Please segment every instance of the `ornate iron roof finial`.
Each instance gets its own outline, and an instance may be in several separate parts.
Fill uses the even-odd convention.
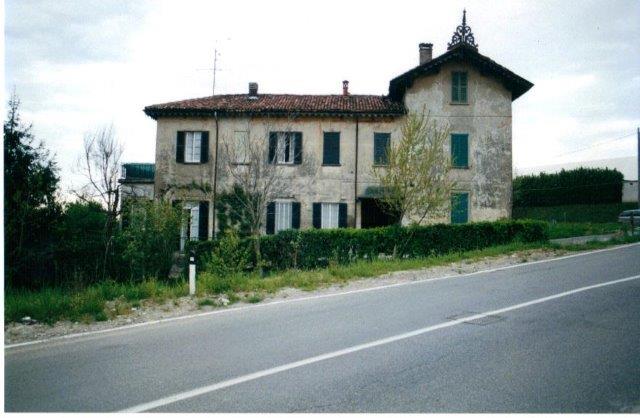
[[[458,26],[452,37],[452,41],[448,45],[448,50],[460,44],[466,44],[476,49],[479,47],[475,42],[474,36],[472,32],[470,27],[466,23],[466,9],[463,9],[463,14],[462,25]]]

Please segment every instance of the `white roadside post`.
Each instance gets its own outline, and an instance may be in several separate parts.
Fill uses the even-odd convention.
[[[196,271],[195,256],[195,252],[191,250],[189,260],[189,295],[192,296],[195,294],[196,288]]]

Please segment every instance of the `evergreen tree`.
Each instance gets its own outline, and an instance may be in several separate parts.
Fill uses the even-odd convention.
[[[31,126],[22,123],[19,111],[20,102],[15,93],[9,101],[7,118],[4,124],[4,214],[5,240],[5,286],[18,286],[40,284],[51,277],[53,261],[53,230],[62,210],[54,197],[59,182],[58,169],[55,162],[41,143],[37,143],[31,132]]]

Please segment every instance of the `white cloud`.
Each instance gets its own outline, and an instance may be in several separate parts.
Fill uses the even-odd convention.
[[[332,0],[314,3],[287,1],[262,2],[243,0],[231,2],[183,1],[59,1],[55,2],[8,0],[6,6],[6,93],[15,85],[23,103],[24,116],[33,122],[35,132],[57,153],[67,187],[72,182],[70,169],[81,146],[84,132],[101,124],[113,122],[126,146],[126,160],[153,161],[155,145],[155,122],[142,113],[144,105],[210,94],[211,72],[198,69],[212,67],[213,49],[217,45],[221,53],[216,92],[220,93],[245,92],[248,81],[258,81],[261,92],[316,93],[340,93],[342,79],[349,79],[352,93],[386,94],[389,80],[417,64],[419,42],[433,42],[435,55],[443,53],[464,7],[482,53],[535,83],[533,89],[514,103],[514,166],[541,165],[567,152],[634,129],[640,118],[638,107],[640,61],[630,58],[640,42],[640,32],[634,18],[640,11],[640,2],[586,0],[579,8],[565,1],[487,3],[475,0],[397,4],[377,0],[363,4]],[[568,157],[579,158],[598,153],[598,158],[627,152],[628,143],[622,141]]]

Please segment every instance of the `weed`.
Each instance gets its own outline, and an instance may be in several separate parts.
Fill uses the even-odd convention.
[[[197,303],[197,304],[199,307],[208,306],[218,306],[218,304],[214,301],[212,299],[206,298],[204,299],[200,299]]]
[[[226,296],[229,301],[229,304],[233,304],[238,302],[240,299],[235,292],[228,292],[227,291]]]
[[[264,298],[262,295],[258,294],[253,294],[246,298],[246,301],[249,303],[257,303],[263,300]]]

